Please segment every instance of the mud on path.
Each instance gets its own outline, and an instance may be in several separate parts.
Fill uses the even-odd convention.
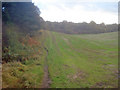
[[[47,60],[48,51],[45,47],[44,49],[46,50],[47,54],[45,58],[44,71],[44,75],[42,84],[42,88],[50,88],[51,81],[49,75],[48,67]]]
[[[46,55],[44,61],[44,74],[41,88],[50,88],[51,81],[49,76],[48,63],[47,62],[48,50],[45,46],[44,48],[44,44],[43,46],[44,50],[46,51]]]

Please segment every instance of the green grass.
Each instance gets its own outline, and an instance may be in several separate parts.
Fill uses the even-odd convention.
[[[21,62],[16,61],[18,60],[12,60],[12,62],[10,62],[3,64],[3,73],[2,75],[3,79],[2,84],[3,88],[8,88],[6,87],[13,88],[40,88],[42,84],[42,82],[44,78],[44,71],[45,59],[47,58],[48,69],[50,76],[51,82],[50,87],[53,88],[81,88],[100,87],[106,87],[104,88],[113,87],[118,87],[118,81],[117,77],[118,69],[118,33],[116,32],[100,34],[93,34],[75,35],[59,33],[55,32],[46,31],[42,31],[42,36],[39,31],[33,35],[35,35],[34,39],[38,41],[39,45],[38,46],[34,46],[31,48],[27,43],[25,47],[23,47],[21,42],[17,41],[19,40],[17,39],[21,37],[21,35],[15,35],[19,33],[16,32],[12,32],[12,31],[7,33],[10,38],[10,49],[12,54],[26,54],[30,57],[28,60]],[[37,55],[37,56],[36,60],[30,56],[35,56],[33,55]],[[45,48],[45,46],[48,50],[48,56]],[[37,52],[40,50],[39,54]],[[15,34],[14,36],[12,35]]]
[[[118,37],[117,32],[101,34],[77,35],[70,35],[61,33],[51,32],[47,31],[46,33],[48,37],[46,39],[46,46],[48,49],[48,55],[47,59],[49,68],[50,76],[50,77],[52,81],[51,87],[62,88],[74,88],[78,87],[78,88],[97,87],[117,87],[118,84],[117,84],[118,56]]]

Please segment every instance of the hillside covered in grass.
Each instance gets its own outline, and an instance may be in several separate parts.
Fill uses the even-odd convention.
[[[88,35],[72,35],[59,33],[47,31],[47,36],[50,38],[47,38],[46,45],[48,49],[48,54],[47,58],[50,75],[50,77],[52,81],[51,87],[64,87],[68,88],[72,87],[83,88],[90,87],[88,88],[96,87],[100,88],[105,87],[107,88],[112,87],[117,87],[118,83],[118,34],[117,32],[111,33]]]
[[[93,35],[72,35],[66,34],[47,31],[41,31],[33,38],[38,44],[37,46],[36,43],[34,48],[32,45],[32,49],[30,44],[25,44],[26,47],[31,47],[26,49],[27,50],[31,50],[31,48],[33,53],[32,53],[30,58],[22,63],[18,62],[11,62],[3,65],[3,87],[42,87],[45,72],[44,67],[47,59],[47,64],[49,73],[49,77],[51,81],[50,86],[50,87],[55,88],[55,87],[62,88],[71,88],[76,87],[80,88],[93,87],[107,87],[105,88],[113,87],[117,87],[118,79],[118,50],[118,46],[117,37],[118,33],[117,32]],[[45,42],[40,42],[43,40]],[[21,47],[23,47],[22,44]],[[40,52],[38,51],[41,50]],[[12,83],[15,82],[17,83]]]

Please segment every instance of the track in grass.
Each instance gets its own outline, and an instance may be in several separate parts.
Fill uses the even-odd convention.
[[[48,49],[49,50],[47,58],[48,64],[48,69],[50,74],[50,78],[52,82],[50,86],[51,87],[70,88],[79,87],[77,88],[94,87],[117,87],[118,84],[117,83],[118,77],[117,79],[118,73],[118,44],[117,40],[118,40],[117,32],[101,34],[78,35],[74,35],[59,33],[54,32],[46,31],[47,35],[46,42],[46,46]]]
[[[48,66],[47,62],[48,50],[45,48],[44,48],[47,54],[45,59],[44,62],[44,75],[42,83],[42,86],[40,87],[45,88],[49,88],[50,86],[51,81],[49,75]]]

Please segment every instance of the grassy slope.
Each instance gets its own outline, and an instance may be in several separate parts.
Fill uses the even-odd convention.
[[[118,57],[117,59],[118,54],[117,51],[118,51],[117,47],[118,47],[117,37],[117,33],[96,34],[94,35],[71,35],[53,32],[46,31],[42,32],[42,36],[38,31],[33,39],[37,40],[40,44],[37,46],[33,47],[33,49],[26,45],[27,49],[26,50],[31,52],[32,53],[37,55],[37,59],[35,59],[35,60],[31,58],[25,62],[24,63],[16,62],[16,61],[5,64],[3,64],[3,88],[10,87],[15,87],[19,88],[24,87],[41,87],[44,75],[44,62],[47,54],[44,48],[44,40],[45,42],[45,46],[48,50],[47,62],[50,75],[50,78],[52,82],[50,87],[69,87],[67,88],[74,87],[117,87],[117,69]],[[26,51],[21,51],[21,48],[23,48],[20,43],[14,42],[17,40],[13,40],[16,38],[12,38],[14,39],[11,39],[11,44],[15,45],[12,49],[17,52],[24,53],[26,53]],[[36,50],[40,50],[40,53],[36,53]],[[35,56],[33,55],[28,55],[31,56]],[[14,34],[9,34],[12,35]]]
[[[118,70],[117,72],[118,64],[118,37],[117,32],[101,34],[89,35],[70,35],[59,33],[46,31],[46,33],[48,36],[48,38],[46,40],[46,46],[48,49],[48,58],[47,56],[48,62],[49,68],[48,68],[50,73],[50,77],[52,81],[51,87],[68,87],[66,88],[74,87],[72,88],[79,87],[104,87],[117,87],[117,76]]]

